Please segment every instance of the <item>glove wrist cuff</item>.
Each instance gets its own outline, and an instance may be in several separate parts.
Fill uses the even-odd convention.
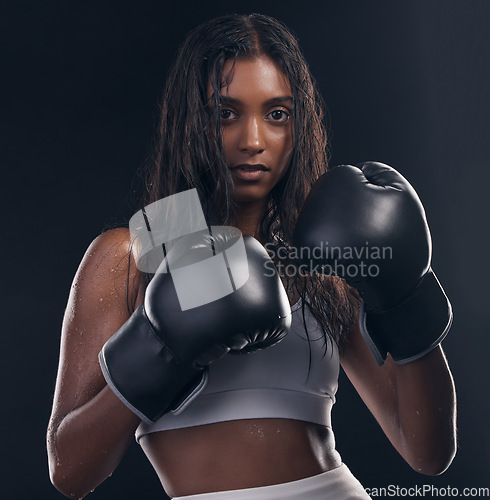
[[[382,365],[386,359],[388,351],[397,364],[405,364],[420,358],[439,345],[446,336],[450,328],[453,316],[451,304],[432,270],[428,270],[413,293],[400,304],[388,310],[382,311],[371,311],[366,303],[362,303],[359,321],[360,330],[363,337],[378,364]]]
[[[104,345],[99,355],[99,361],[105,380],[116,396],[134,413],[147,423],[153,422],[166,412],[174,408],[176,413],[180,413],[207,385],[207,374],[203,369],[180,361],[157,336],[153,330],[145,312],[144,307],[140,306],[129,319]]]

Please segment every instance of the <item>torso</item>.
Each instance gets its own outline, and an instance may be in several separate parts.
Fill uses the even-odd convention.
[[[157,473],[167,494],[171,496],[181,496],[220,491],[264,486],[292,481],[315,475],[340,466],[341,458],[336,450],[333,432],[329,427],[298,420],[270,418],[266,419],[236,420],[150,433],[140,438],[140,445]],[[138,292],[136,308],[144,301],[145,283],[141,283]],[[289,294],[290,305],[295,304],[299,298],[298,292]]]
[[[139,442],[157,473],[167,494],[174,496],[179,496],[210,492],[263,486],[297,480],[324,472],[339,466],[341,462],[339,454],[335,450],[335,441],[331,429],[315,424],[299,421],[283,419],[255,419],[251,420],[239,420],[153,433],[143,436]]]

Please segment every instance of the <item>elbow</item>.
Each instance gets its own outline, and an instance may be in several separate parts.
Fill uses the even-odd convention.
[[[91,489],[85,487],[80,481],[83,476],[77,468],[72,466],[71,461],[61,456],[56,445],[55,435],[48,431],[47,440],[48,465],[49,473],[49,477],[52,484],[58,491],[67,497],[73,499],[83,499]]]
[[[77,484],[76,478],[70,476],[69,472],[66,467],[58,463],[53,464],[50,460],[49,467],[49,475],[51,482],[56,489],[65,496],[72,499],[82,499],[90,492],[85,489],[81,489],[79,484]]]
[[[411,467],[416,471],[427,476],[437,476],[443,474],[450,466],[456,454],[457,448],[455,444],[451,445],[448,442],[448,445],[438,447],[422,458],[419,457],[410,463]]]
[[[97,455],[88,453],[83,447],[82,443],[61,439],[55,430],[49,429],[47,437],[48,465],[50,481],[59,492],[71,499],[81,499],[86,496],[111,475],[117,464],[114,460],[108,460],[106,452],[102,451]]]
[[[47,449],[48,463],[49,477],[52,484],[58,491],[67,497],[80,499],[83,498],[83,494],[79,495],[75,489],[71,487],[71,481],[69,471],[69,467],[65,466],[59,456],[59,452],[56,445],[56,430],[49,426],[47,436]]]
[[[49,469],[49,474],[51,482],[56,489],[61,493],[67,497],[72,498],[76,498],[78,499],[83,498],[83,494],[79,495],[71,486],[70,483],[61,467],[57,466],[54,467],[50,466]]]
[[[431,466],[424,474],[432,476],[440,475],[446,471],[450,466],[456,454],[456,446],[443,453],[439,453],[437,457],[433,460]]]

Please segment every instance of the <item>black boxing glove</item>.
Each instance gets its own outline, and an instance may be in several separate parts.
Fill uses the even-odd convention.
[[[360,330],[378,364],[384,364],[388,351],[396,363],[404,364],[422,357],[441,342],[449,330],[452,320],[452,309],[449,301],[431,268],[431,238],[423,207],[414,189],[404,177],[394,169],[381,163],[369,162],[354,166],[339,166],[332,169],[318,179],[311,190],[298,219],[293,239],[302,263],[314,271],[338,275],[358,290],[363,300],[360,315]]]
[[[291,322],[291,311],[286,293],[278,275],[271,272],[270,259],[264,247],[252,237],[244,236],[235,228],[212,227],[213,234],[203,231],[184,236],[171,249],[147,288],[144,302],[121,328],[106,342],[99,355],[100,364],[107,383],[118,397],[145,422],[155,421],[167,411],[180,412],[203,390],[207,382],[207,366],[232,350],[254,350],[270,346],[280,341],[288,332]]]

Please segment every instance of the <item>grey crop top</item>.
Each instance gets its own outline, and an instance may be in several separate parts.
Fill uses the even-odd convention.
[[[269,418],[282,418],[300,420],[330,426],[330,415],[338,385],[339,365],[338,347],[332,342],[328,342],[326,354],[323,331],[308,307],[302,307],[301,300],[292,307],[292,325],[289,333],[282,341],[272,347],[249,354],[239,355],[227,355],[210,365],[208,385],[180,414],[167,413],[155,422],[150,424],[142,422],[136,430],[137,441],[144,435],[159,431],[196,426],[230,420]],[[308,331],[308,338],[305,331],[305,323]]]

